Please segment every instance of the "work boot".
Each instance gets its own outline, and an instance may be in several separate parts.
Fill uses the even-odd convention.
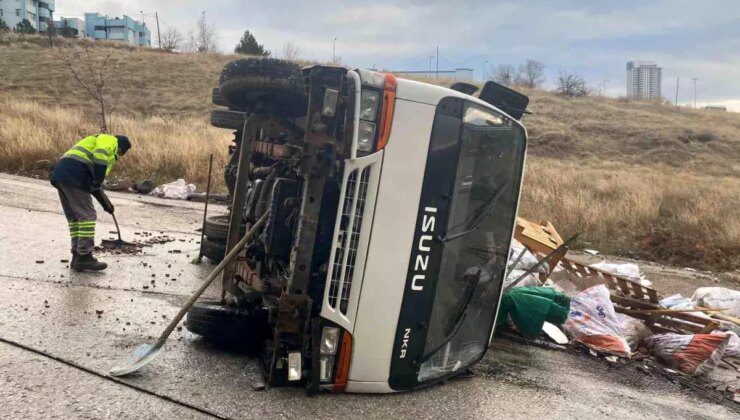
[[[79,255],[75,264],[73,267],[74,270],[79,272],[88,271],[101,271],[107,269],[107,264],[98,260],[94,258],[92,254],[85,254],[83,255]]]

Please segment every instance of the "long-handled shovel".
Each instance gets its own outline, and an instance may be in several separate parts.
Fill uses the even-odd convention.
[[[234,259],[242,248],[247,244],[266,221],[270,212],[266,212],[251,228],[242,239],[238,242],[191,296],[178,313],[168,325],[154,345],[148,344],[141,344],[127,357],[120,363],[112,368],[109,372],[111,376],[124,376],[134,372],[140,369],[149,363],[159,354],[167,339],[180,321],[222,270],[228,264]]]

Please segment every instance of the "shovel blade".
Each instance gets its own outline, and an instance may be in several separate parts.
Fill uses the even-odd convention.
[[[161,347],[149,344],[141,344],[136,349],[117,365],[112,368],[109,372],[110,376],[118,377],[127,375],[137,371],[148,364],[160,353]]]

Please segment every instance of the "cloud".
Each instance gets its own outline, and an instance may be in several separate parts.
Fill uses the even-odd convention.
[[[438,45],[440,68],[471,67],[480,76],[484,64],[519,63],[531,57],[544,62],[551,80],[560,67],[579,72],[595,83],[608,78],[610,91],[624,89],[625,63],[631,59],[651,59],[663,66],[667,91],[678,75],[683,78],[698,77],[703,97],[709,100],[727,100],[740,98],[740,24],[740,3],[736,0],[706,0],[700,3],[693,0],[623,0],[616,2],[577,0],[501,0],[379,0],[371,2],[356,0],[297,1],[293,0],[222,0],[218,2],[162,0],[157,1],[59,0],[58,11],[80,15],[87,11],[115,14],[127,13],[136,19],[142,9],[148,24],[153,25],[152,13],[158,10],[162,26],[180,28],[184,33],[191,29],[202,10],[218,28],[220,50],[231,51],[245,29],[249,29],[269,50],[278,51],[288,41],[300,47],[303,59],[330,60],[335,37],[337,53],[345,63],[360,67],[376,66],[388,69],[426,69]]]

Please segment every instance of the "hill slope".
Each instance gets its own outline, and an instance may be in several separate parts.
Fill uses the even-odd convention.
[[[654,104],[595,97],[567,99],[546,91],[528,91],[532,114],[523,119],[530,136],[528,165],[522,200],[522,214],[527,217],[551,220],[566,236],[582,231],[582,244],[612,252],[700,266],[733,269],[740,268],[740,114],[681,109]],[[147,49],[131,49],[113,44],[95,44],[99,53],[110,53],[117,70],[113,85],[121,94],[113,127],[133,137],[139,146],[117,169],[117,173],[138,178],[154,174],[162,182],[181,176],[202,185],[204,157],[213,152],[221,165],[231,133],[207,126],[211,88],[216,85],[222,67],[237,56],[164,53]],[[74,139],[95,130],[94,105],[78,88],[62,66],[58,50],[43,47],[44,41],[34,37],[24,40],[0,41],[0,146],[0,171],[40,173],[38,161],[54,161]]]

